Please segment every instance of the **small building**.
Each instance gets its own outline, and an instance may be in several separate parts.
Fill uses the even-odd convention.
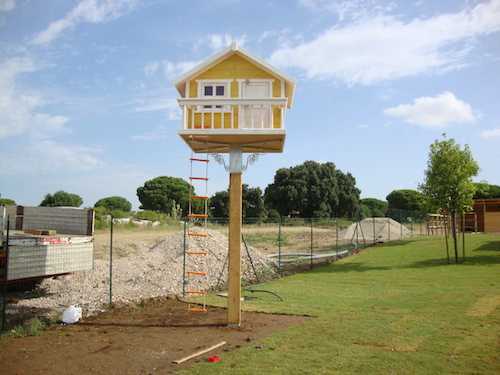
[[[182,129],[179,134],[194,152],[228,153],[232,146],[237,146],[244,153],[273,153],[282,152],[285,138],[285,111],[292,106],[295,87],[294,81],[265,62],[233,44],[195,67],[177,80],[174,84],[180,95],[178,101],[183,112]]]
[[[500,234],[500,197],[495,199],[478,199],[474,200],[473,209],[476,217],[477,223],[477,228],[479,232],[492,233],[496,232]]]

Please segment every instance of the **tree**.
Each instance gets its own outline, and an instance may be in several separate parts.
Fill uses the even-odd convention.
[[[478,183],[474,183],[476,190],[474,195],[474,199],[485,199],[500,198],[500,186],[496,185],[489,184],[486,182],[480,182]]]
[[[262,191],[259,187],[252,188],[246,184],[242,184],[242,216],[244,220],[250,219],[260,221],[264,219],[266,215],[266,211]],[[229,195],[228,191],[221,191],[215,193],[210,199],[210,212],[212,217],[217,218],[226,218],[229,214]]]
[[[457,232],[456,217],[470,208],[473,202],[472,199],[475,192],[475,187],[472,181],[472,177],[476,176],[479,171],[479,167],[477,163],[474,159],[468,145],[465,145],[463,148],[452,139],[445,139],[441,141],[435,141],[430,147],[429,157],[425,174],[425,179],[420,188],[432,208],[439,209],[449,214],[451,219],[455,256],[456,263],[458,261]]]
[[[374,198],[365,198],[361,200],[362,211],[364,217],[385,217],[388,206],[387,201],[382,200]]]
[[[264,201],[262,190],[258,187],[253,188],[243,183],[242,190],[242,202],[243,216],[246,220],[251,219],[260,222],[264,219],[266,215],[266,211]]]
[[[227,190],[225,191],[220,191],[215,193],[210,199],[210,213],[212,217],[217,218],[227,218],[229,214],[229,194]]]
[[[94,207],[104,207],[107,211],[111,212],[112,211],[117,210],[125,212],[130,212],[132,207],[131,203],[127,199],[123,197],[117,196],[112,196],[110,197],[102,198],[95,203]]]
[[[0,206],[5,206],[16,205],[16,202],[14,200],[6,198],[0,198]]]
[[[420,216],[425,211],[425,199],[422,193],[418,191],[409,189],[404,189],[400,190],[393,190],[386,198],[388,203],[387,216],[399,221],[404,220],[408,216]]]
[[[350,173],[345,174],[336,168],[332,162],[320,163],[311,161],[307,161],[300,165],[289,168],[279,169],[275,174],[273,183],[269,184],[265,190],[264,198],[268,209],[276,209],[282,217],[297,214],[303,217],[328,217],[353,216],[359,212],[359,196],[360,192],[356,187],[356,181]]]
[[[58,191],[52,195],[48,193],[44,198],[40,204],[40,206],[47,207],[59,207],[63,206],[72,207],[79,207],[83,204],[83,199],[79,195],[62,191]]]
[[[144,182],[144,185],[137,189],[137,195],[141,204],[140,208],[146,210],[159,211],[167,214],[171,214],[178,204],[183,212],[187,212],[188,208],[190,189],[194,195],[194,188],[187,182],[180,178],[164,176],[160,176]]]

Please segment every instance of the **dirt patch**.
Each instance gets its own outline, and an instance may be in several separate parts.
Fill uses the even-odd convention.
[[[197,361],[206,361],[208,356],[218,354],[224,361],[224,352],[241,346],[252,345],[258,350],[270,349],[255,341],[274,332],[305,321],[307,317],[278,315],[247,312],[243,313],[243,324],[241,328],[229,328],[224,325],[227,310],[218,308],[210,308],[208,313],[198,314],[188,312],[185,304],[166,298],[156,298],[137,305],[119,308],[84,320],[76,325],[54,327],[35,337],[11,338],[0,339],[0,360],[3,374],[64,374],[73,373],[116,374],[171,373],[177,369],[190,366]],[[227,341],[227,345],[197,359],[181,365],[175,365],[171,362],[221,341]]]
[[[500,296],[489,296],[483,297],[478,299],[474,305],[467,311],[467,316],[478,317],[483,317],[488,315],[492,313],[500,304]]]

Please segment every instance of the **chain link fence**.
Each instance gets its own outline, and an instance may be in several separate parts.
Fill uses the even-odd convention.
[[[58,273],[18,279],[7,277],[12,268],[8,263],[13,248],[12,243],[16,230],[4,235],[0,249],[1,315],[2,329],[24,334],[50,323],[60,321],[62,311],[72,305],[81,307],[85,315],[95,314],[115,304],[139,303],[144,299],[169,295],[183,295],[189,282],[186,277],[186,269],[194,266],[186,263],[185,254],[190,245],[185,239],[185,221],[174,220],[154,226],[150,224],[120,224],[118,220],[112,220],[92,235],[93,252],[89,269],[84,271]],[[405,240],[422,236],[443,234],[435,231],[429,232],[425,218],[406,212],[399,222],[391,218],[367,218],[357,221],[344,218],[313,219],[307,218],[284,218],[271,222],[264,220],[245,218],[242,230],[242,268],[244,285],[259,283],[292,272],[304,270],[354,254],[369,246],[390,241]],[[212,290],[224,290],[227,280],[227,245],[228,223],[226,218],[210,218],[208,225],[208,288]],[[80,254],[70,248],[62,254],[63,244],[53,243],[46,254],[59,255],[61,261],[75,261]],[[42,262],[49,264],[50,257],[42,258],[33,256],[33,249],[22,250],[24,266],[31,270]],[[70,235],[71,240],[79,237]]]

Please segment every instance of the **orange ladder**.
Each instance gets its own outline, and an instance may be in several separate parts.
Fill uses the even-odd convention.
[[[188,311],[193,312],[207,312],[206,297],[209,288],[207,256],[208,256],[207,246],[208,236],[207,228],[208,224],[208,153],[205,158],[195,157],[192,154],[190,158],[190,180],[192,187],[189,194],[189,205],[187,218],[185,255],[186,263],[184,279],[185,288],[184,292],[187,297],[202,297],[202,304],[188,304]],[[193,176],[193,165],[205,164],[204,172],[204,176]],[[195,189],[194,185],[196,182],[204,191],[204,195],[194,195]],[[193,264],[196,257],[197,263]]]

